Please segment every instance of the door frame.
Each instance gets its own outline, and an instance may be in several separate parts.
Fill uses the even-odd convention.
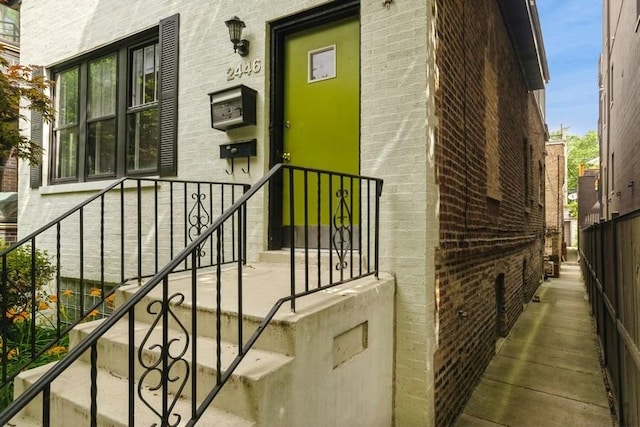
[[[270,146],[269,153],[269,169],[281,162],[284,144],[284,77],[283,72],[285,65],[285,37],[291,34],[350,17],[359,16],[360,12],[360,0],[352,0],[336,1],[270,23],[270,66],[269,129]],[[282,233],[282,175],[278,175],[269,183],[268,218],[268,249],[273,250],[283,248]]]

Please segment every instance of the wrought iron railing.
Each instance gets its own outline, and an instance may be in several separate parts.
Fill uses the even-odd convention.
[[[155,274],[181,250],[197,239],[216,217],[235,202],[250,186],[241,184],[134,178],[123,178],[81,203],[0,253],[0,361],[1,377],[0,390],[9,387],[16,375],[29,367],[51,349],[79,323],[101,317],[112,304],[113,294],[119,286],[131,280],[140,281]],[[223,238],[222,242],[227,244],[219,253],[214,254],[212,241],[204,239],[199,242],[196,268],[233,262],[246,258],[246,246],[236,246],[237,242]],[[26,332],[20,338],[29,350],[21,350],[11,346],[17,321]],[[220,232],[231,236],[244,229],[244,225],[231,222]]]
[[[157,418],[158,425],[195,425],[215,398],[283,304],[289,303],[291,311],[296,309],[296,299],[362,277],[378,274],[379,217],[382,180],[373,178],[308,169],[278,164],[249,189],[195,239],[143,285],[62,359],[21,395],[0,416],[0,424],[7,422],[35,398],[42,395],[42,424],[48,426],[51,418],[51,383],[85,353],[90,351],[91,391],[90,421],[94,426],[99,412],[97,366],[100,338],[119,322],[126,322],[128,333],[128,408],[121,408],[128,416],[128,426],[136,425],[136,401],[142,401]],[[289,225],[290,292],[275,301],[271,309],[247,339],[243,335],[249,326],[243,324],[243,258],[236,259],[237,277],[232,294],[237,296],[234,306],[237,313],[233,332],[223,332],[223,289],[222,281],[223,247],[228,236],[226,230],[232,228],[237,247],[245,247],[247,216],[257,215],[260,222],[264,214],[264,197],[258,197],[270,185],[270,192],[280,186],[288,202],[283,209],[282,222]],[[196,335],[199,327],[197,300],[207,286],[215,286],[215,376],[212,388],[198,391],[200,377],[207,374],[197,368],[199,364]],[[214,241],[214,260],[215,284],[200,279],[196,271],[203,244]],[[134,335],[137,308],[140,304],[155,319],[137,351]],[[171,274],[187,265],[190,272],[191,307],[181,306],[185,300],[184,290],[172,287]],[[160,407],[154,407],[145,400],[142,389],[146,377],[153,374],[159,381],[151,386],[161,399]],[[174,405],[181,393],[189,391],[192,399],[189,413],[173,413]],[[226,367],[222,363],[223,340],[234,342],[233,359]],[[158,286],[162,288],[162,300],[150,303],[144,298]],[[148,343],[152,328],[162,327],[161,342]],[[190,311],[188,323],[182,323],[175,312],[179,306]],[[145,351],[157,349],[160,355],[150,365],[143,356]],[[183,378],[170,372],[171,367],[182,366]],[[301,266],[296,266],[296,253],[303,253]],[[303,267],[303,277],[296,276],[297,267]],[[169,324],[178,329],[177,335],[169,332]],[[329,261],[321,262],[321,256],[329,256]],[[224,322],[234,322],[228,317],[224,317]],[[328,240],[330,246],[321,249]],[[312,243],[313,232],[317,240]]]

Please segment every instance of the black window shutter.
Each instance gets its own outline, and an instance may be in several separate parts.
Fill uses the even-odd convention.
[[[160,176],[177,176],[177,125],[178,91],[179,17],[179,13],[160,21],[159,41],[160,51],[160,64],[159,68],[160,80],[159,115],[159,148],[158,167]]]
[[[37,111],[31,110],[30,117],[30,139],[42,148],[43,136],[43,118],[41,113]],[[42,155],[39,156],[39,165],[32,165],[30,169],[30,188],[37,188],[41,186],[42,178]],[[43,69],[40,67],[34,67],[32,73],[35,76],[43,75]]]

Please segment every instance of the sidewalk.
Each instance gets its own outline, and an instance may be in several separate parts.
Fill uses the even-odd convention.
[[[586,293],[582,282],[578,265],[574,263],[563,263],[560,278],[545,281],[536,292],[541,301],[529,303],[487,369],[482,379],[457,422],[457,427],[474,426],[593,426],[613,426],[604,383],[600,368],[595,334],[592,327]]]

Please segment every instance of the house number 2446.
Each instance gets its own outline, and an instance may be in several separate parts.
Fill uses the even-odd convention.
[[[244,75],[249,75],[253,73],[259,73],[262,68],[262,64],[260,59],[255,59],[251,61],[247,61],[240,63],[235,67],[229,67],[227,70],[227,81],[233,80],[237,78],[240,78]]]

